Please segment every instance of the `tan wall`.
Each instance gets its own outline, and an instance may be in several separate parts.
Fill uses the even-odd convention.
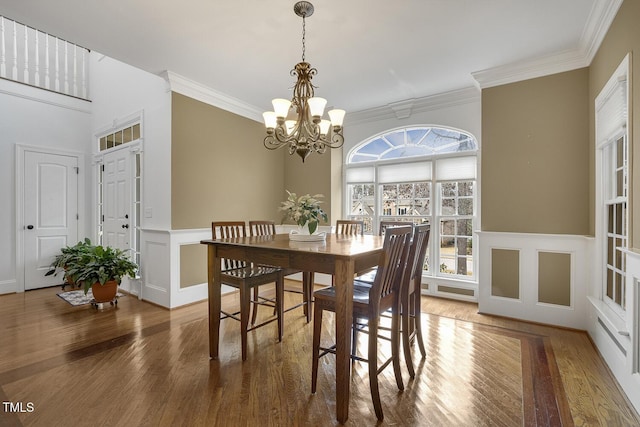
[[[209,228],[212,220],[238,220],[265,219],[279,220],[278,207],[284,192],[284,157],[280,152],[268,151],[262,146],[265,132],[262,124],[173,92],[172,97],[172,229]]]
[[[184,245],[180,246],[180,288],[184,288],[198,284],[207,283],[207,246],[200,244],[192,244],[190,245]]]
[[[482,90],[481,227],[484,231],[589,235],[589,207],[588,68]]]
[[[284,163],[285,175],[284,181],[285,185],[280,196],[280,200],[285,200],[287,196],[285,189],[295,193],[299,196],[306,194],[324,194],[322,207],[329,217],[329,222],[325,224],[321,223],[320,225],[329,225],[333,221],[332,214],[332,188],[331,184],[332,168],[332,154],[328,151],[321,155],[314,153],[310,154],[303,164],[300,157],[295,154],[290,156],[284,147],[282,152],[285,157]],[[281,214],[279,220],[282,220]]]
[[[629,52],[634,52],[631,58],[632,65],[631,86],[631,104],[629,108],[629,132],[631,152],[631,162],[630,166],[631,176],[630,213],[631,223],[630,227],[631,239],[631,247],[640,248],[640,173],[635,172],[635,165],[640,165],[640,140],[634,137],[634,129],[640,129],[640,108],[633,107],[640,105],[640,26],[637,21],[640,16],[640,1],[634,0],[625,0],[618,13],[590,66],[589,97],[589,111],[591,119],[589,144],[590,164],[590,192],[591,198],[590,207],[595,205],[595,121],[594,105],[595,99],[619,64]],[[592,208],[590,220],[590,228],[594,230],[594,212]]]

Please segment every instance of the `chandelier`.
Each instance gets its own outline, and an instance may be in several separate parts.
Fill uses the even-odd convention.
[[[299,1],[294,6],[294,12],[302,18],[302,61],[295,65],[290,74],[298,78],[293,88],[293,97],[290,101],[286,99],[274,99],[272,103],[275,110],[263,113],[267,134],[264,140],[264,144],[267,149],[274,150],[288,145],[289,155],[297,153],[303,161],[313,152],[321,154],[325,152],[327,148],[340,148],[343,144],[344,140],[342,127],[345,111],[340,109],[333,109],[327,112],[330,120],[322,118],[327,100],[313,95],[315,86],[310,81],[318,71],[305,61],[305,18],[313,15],[314,7],[309,1]]]

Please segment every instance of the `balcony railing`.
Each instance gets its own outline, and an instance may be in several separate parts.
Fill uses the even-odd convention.
[[[88,89],[88,70],[89,50],[80,46],[22,24],[0,15],[0,77],[33,86],[87,100],[89,96]]]

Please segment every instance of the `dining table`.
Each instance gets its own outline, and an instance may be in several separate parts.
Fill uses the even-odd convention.
[[[221,299],[221,277],[222,259],[232,259],[293,269],[305,272],[323,273],[332,275],[336,293],[335,330],[336,346],[336,417],[338,422],[343,423],[348,419],[350,391],[350,354],[353,299],[353,282],[355,273],[367,270],[378,265],[383,248],[384,237],[368,235],[347,236],[327,233],[324,239],[315,241],[292,241],[287,233],[267,236],[251,236],[209,240],[202,240],[201,244],[207,245],[208,271],[209,352],[212,359],[218,358]]]

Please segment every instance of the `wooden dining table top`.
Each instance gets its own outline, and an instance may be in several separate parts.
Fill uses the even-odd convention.
[[[325,240],[309,242],[291,241],[288,234],[277,234],[268,236],[250,236],[220,239],[211,239],[200,241],[204,244],[211,244],[223,251],[218,256],[236,259],[249,259],[253,262],[329,274],[334,274],[334,266],[332,261],[338,258],[348,260],[354,260],[356,272],[362,263],[367,264],[366,269],[371,262],[371,257],[375,258],[374,264],[382,250],[384,238],[380,236],[368,235],[345,235],[327,234]]]

